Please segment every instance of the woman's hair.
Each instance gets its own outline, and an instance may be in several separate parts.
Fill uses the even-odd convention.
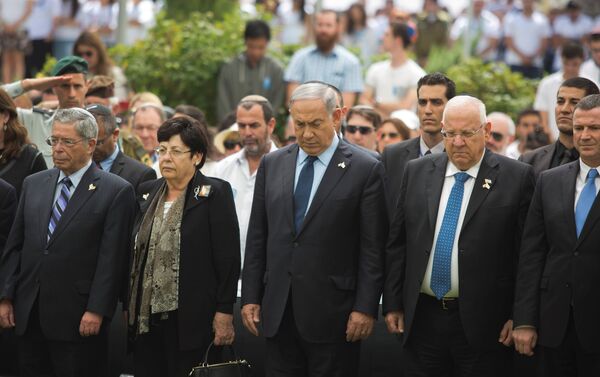
[[[202,153],[202,158],[200,164],[196,167],[199,169],[204,165],[207,156],[209,139],[206,127],[196,120],[188,116],[172,118],[164,122],[159,128],[157,132],[157,138],[159,142],[165,142],[175,135],[179,135],[184,144],[191,150],[190,157],[195,153]]]
[[[73,54],[77,55],[78,48],[83,45],[91,47],[97,52],[98,62],[94,72],[91,72],[95,75],[100,75],[111,76],[111,69],[114,64],[108,55],[106,47],[102,41],[97,34],[87,31],[83,31],[79,36],[75,42],[73,49]]]
[[[411,138],[410,135],[410,130],[402,120],[395,118],[390,118],[383,120],[381,123],[382,127],[385,123],[389,123],[393,125],[396,129],[403,140],[407,140]]]
[[[20,124],[18,119],[15,105],[11,98],[4,90],[0,89],[0,113],[8,112],[9,116],[4,133],[4,150],[0,159],[0,163],[3,163],[19,156],[23,145],[29,143],[27,129]],[[0,123],[0,127],[4,127],[4,125]]]
[[[367,16],[366,11],[363,5],[359,3],[353,3],[347,11],[347,34],[351,35],[360,27],[364,28],[367,24]],[[356,9],[361,13],[361,18],[358,25],[354,20],[352,14],[354,9]]]

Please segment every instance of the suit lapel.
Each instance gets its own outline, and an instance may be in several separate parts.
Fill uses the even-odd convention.
[[[110,172],[114,174],[118,175],[122,172],[124,163],[123,158],[123,153],[119,151],[111,167]]]
[[[499,165],[496,157],[490,151],[484,150],[485,154],[480,166],[478,174],[475,180],[474,185],[463,222],[462,229],[465,227],[481,205],[487,196],[495,187],[496,179],[499,172]]]
[[[420,137],[412,139],[415,141],[410,145],[410,148],[407,148],[407,161],[414,159],[416,159],[420,157]]]
[[[432,163],[430,172],[427,176],[427,182],[426,186],[428,207],[428,215],[430,224],[430,228],[434,233],[435,231],[437,216],[441,194],[445,178],[446,167],[448,159],[446,154],[441,154],[439,157],[431,158],[431,163]]]
[[[283,161],[283,168],[281,176],[282,180],[282,187],[283,193],[282,198],[290,198],[289,200],[285,199],[284,210],[284,217],[286,218],[291,229],[295,229],[294,220],[294,188],[296,164],[299,148],[297,144],[288,149]]]
[[[584,224],[582,231],[579,238],[577,240],[576,249],[591,231],[596,222],[600,219],[600,194],[597,194],[596,197]]]
[[[550,167],[552,162],[552,158],[555,152],[556,148],[556,142],[549,147],[544,149],[545,153],[545,154],[540,157],[541,164],[540,162],[540,164],[543,168],[544,169],[539,172],[544,171],[550,169]]]
[[[575,188],[577,176],[579,169],[579,163],[577,162],[566,164],[568,169],[562,181],[561,194],[559,202],[561,202],[563,207],[563,217],[566,222],[566,233],[573,243],[576,242],[577,236],[575,220]]]
[[[100,179],[97,173],[98,171],[95,165],[92,163],[85,173],[71,197],[63,214],[60,219],[52,236],[48,242],[48,246],[52,243],[68,225],[73,218],[85,203],[93,196],[100,185],[99,181]]]
[[[339,181],[350,167],[351,159],[351,153],[344,141],[340,141],[338,147],[334,153],[327,167],[324,175],[319,185],[300,229],[296,237],[298,237],[306,226],[311,220]],[[344,168],[337,166],[343,163]]]
[[[188,187],[186,191],[186,196],[184,210],[184,216],[192,209],[207,200],[210,195],[212,195],[214,188],[207,184],[205,176],[198,170],[197,170],[194,177]]]
[[[42,238],[42,245],[46,245],[48,241],[47,237],[48,233],[48,229],[52,208],[54,204],[54,196],[59,174],[59,169],[50,169],[43,181],[44,187],[52,188],[54,189],[40,190],[39,196],[37,197],[39,202],[37,207],[40,211],[40,231],[39,233]]]

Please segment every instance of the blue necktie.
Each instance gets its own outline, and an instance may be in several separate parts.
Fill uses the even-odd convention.
[[[314,163],[317,159],[317,156],[308,156],[305,161],[305,163],[300,173],[294,194],[295,224],[296,234],[298,233],[302,225],[305,215],[307,211],[314,178]]]
[[[432,269],[430,287],[438,299],[442,299],[451,288],[451,268],[452,250],[463,198],[464,188],[464,183],[469,177],[468,173],[461,172],[454,175],[455,181],[450,194],[435,247],[435,251]]]
[[[598,175],[597,169],[590,169],[587,175],[587,181],[581,193],[576,206],[575,212],[575,216],[577,235],[579,237],[584,225],[589,212],[594,202],[596,196],[596,192],[595,179]]]
[[[72,184],[69,178],[65,177],[61,182],[62,186],[60,194],[53,207],[48,228],[48,239],[50,239],[58,224],[61,217],[65,210],[71,195],[70,190]]]

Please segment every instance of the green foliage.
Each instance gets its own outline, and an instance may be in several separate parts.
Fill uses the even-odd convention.
[[[452,48],[436,46],[434,45],[430,51],[425,69],[426,72],[440,72],[444,73],[448,72],[448,69],[456,65],[461,61],[462,53],[462,43],[456,43]]]
[[[538,82],[525,79],[521,74],[511,72],[510,68],[503,63],[484,63],[478,59],[469,59],[448,69],[446,74],[455,81],[458,93],[467,94],[479,98],[485,103],[488,113],[497,111],[506,113],[514,119],[520,111],[531,106],[535,97],[535,92]]]
[[[159,16],[156,26],[151,30],[148,38],[130,47],[117,46],[111,50],[111,56],[122,66],[129,81],[136,92],[149,91],[158,95],[165,103],[173,106],[182,103],[192,104],[206,111],[209,121],[215,121],[216,83],[219,68],[224,62],[242,51],[243,47],[242,35],[245,21],[239,12],[226,13],[221,20],[216,20],[212,13],[194,13],[188,14],[186,21],[178,21],[167,18],[163,15]]]
[[[210,12],[219,20],[223,18],[225,14],[229,13],[231,9],[235,9],[239,8],[239,2],[236,0],[165,0],[165,7],[168,17],[177,20],[186,20],[192,12],[201,12],[203,13]]]

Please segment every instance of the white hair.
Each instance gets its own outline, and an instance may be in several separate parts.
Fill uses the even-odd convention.
[[[54,115],[53,122],[65,123],[74,125],[75,129],[79,136],[85,139],[93,139],[97,138],[98,129],[96,120],[92,114],[86,110],[81,108],[73,107],[74,108],[58,109]]]
[[[472,110],[474,106],[478,111],[480,120],[480,124],[482,125],[487,123],[486,111],[485,104],[480,100],[478,98],[466,95],[460,95],[454,97],[448,101],[444,109],[442,119],[443,122],[446,123],[446,118],[449,111],[455,111],[464,112],[469,106]]]
[[[494,123],[502,123],[506,124],[508,129],[508,133],[511,137],[515,135],[515,124],[511,117],[504,113],[500,112],[493,112],[489,114],[488,114],[487,118],[492,124],[492,128]]]
[[[331,117],[337,106],[337,95],[335,91],[326,84],[312,82],[300,85],[293,92],[290,98],[289,104],[290,110],[294,102],[301,100],[313,100],[318,99],[324,103],[328,116]]]

